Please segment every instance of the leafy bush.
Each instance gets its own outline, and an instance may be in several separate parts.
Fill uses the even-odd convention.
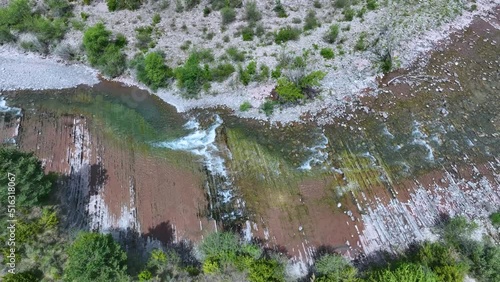
[[[493,225],[496,226],[500,226],[500,212],[495,212],[490,215],[490,219]]]
[[[50,20],[41,16],[39,16],[34,18],[32,22],[29,26],[28,29],[34,33],[42,44],[48,45],[53,41],[62,39],[67,29],[67,27],[64,20],[60,19]]]
[[[276,0],[276,3],[274,8],[273,9],[273,10],[277,15],[280,18],[284,18],[288,17],[288,16],[285,9],[283,5],[282,5],[280,0]]]
[[[302,93],[300,88],[294,83],[287,78],[283,77],[279,79],[278,80],[278,84],[276,88],[276,91],[279,96],[279,98],[280,102],[284,103],[289,102],[296,102],[296,101],[304,99],[305,97]]]
[[[334,24],[332,25],[331,25],[327,33],[325,34],[324,39],[327,42],[331,44],[333,44],[336,40],[338,36],[339,32],[339,26],[338,24]]]
[[[269,116],[273,114],[274,110],[274,102],[272,101],[267,101],[262,104],[261,109],[266,115],[267,116]]]
[[[145,51],[150,48],[150,44],[152,43],[152,39],[151,34],[152,36],[153,28],[150,26],[146,26],[142,27],[139,27],[135,29],[136,33],[136,40],[137,38],[136,47],[138,48],[142,51]]]
[[[184,89],[189,96],[193,97],[197,95],[201,90],[204,84],[210,80],[210,71],[207,64],[202,68],[200,65],[200,58],[194,53],[192,53],[187,60],[184,65],[175,69],[174,73],[178,83],[179,88]]]
[[[252,108],[252,106],[250,102],[248,101],[246,101],[242,103],[239,108],[240,110],[240,111],[244,112],[250,110],[248,109]]]
[[[366,50],[367,47],[365,41],[366,33],[362,32],[359,37],[354,47],[355,50],[358,51],[362,51]]]
[[[222,63],[211,69],[211,76],[212,80],[219,82],[221,82],[227,79],[233,72],[234,74],[235,69],[233,65],[228,63]]]
[[[352,282],[357,281],[356,277],[357,271],[346,259],[339,255],[329,254],[324,255],[315,262],[315,268],[316,278],[325,277],[330,279],[333,281],[337,281]]]
[[[404,263],[393,269],[387,268],[389,269],[374,271],[369,275],[368,281],[379,282],[377,281],[392,282],[399,282],[403,281],[412,282],[437,282],[439,281],[436,275],[428,270],[423,266],[418,264],[408,263]]]
[[[10,31],[8,28],[0,26],[0,44],[1,44],[7,43],[15,41],[16,38],[15,37]]]
[[[83,45],[89,61],[91,65],[99,68],[105,74],[112,77],[118,76],[125,70],[126,62],[126,58],[121,49],[120,44],[117,45],[115,41],[111,39],[111,32],[106,29],[102,23],[95,24],[95,26],[88,28],[83,37]]]
[[[140,272],[138,276],[139,281],[141,282],[145,281],[149,281],[153,278],[152,273],[148,270],[144,270]]]
[[[41,162],[35,157],[33,153],[24,153],[14,149],[0,148],[0,173],[4,176],[0,178],[0,185],[5,188],[0,189],[1,205],[2,209],[7,206],[7,201],[10,201],[8,193],[9,187],[13,186],[8,184],[11,182],[16,184],[16,205],[20,208],[28,208],[42,204],[42,200],[48,196],[52,189],[54,181],[54,177],[45,175]]]
[[[230,7],[224,7],[221,11],[222,25],[226,25],[236,20],[236,13],[234,9]]]
[[[354,17],[355,13],[355,11],[351,8],[347,8],[343,10],[344,17],[344,21],[352,21]]]
[[[106,235],[95,233],[81,232],[68,250],[68,259],[65,271],[65,281],[123,281],[127,280],[126,275],[126,268],[127,256],[118,243],[115,242],[110,234]]]
[[[260,67],[260,71],[257,78],[258,81],[264,81],[268,79],[270,74],[270,70],[268,66],[263,64]]]
[[[249,23],[250,24],[254,24],[262,19],[262,17],[261,13],[257,7],[256,2],[254,1],[248,1],[245,6],[245,18]]]
[[[380,67],[383,72],[383,73],[387,73],[391,71],[393,63],[391,54],[388,52],[383,56],[382,57],[380,63]]]
[[[248,27],[243,28],[242,33],[243,42],[244,41],[252,41],[254,36],[254,32],[253,28],[252,28],[248,26]]]
[[[284,276],[284,266],[277,261],[273,259],[267,259],[263,258],[253,262],[250,266],[249,273],[248,277],[250,281],[255,282],[278,282],[285,281]]]
[[[341,8],[348,7],[350,4],[350,0],[336,0],[334,4],[335,7],[337,8]]]
[[[190,10],[197,6],[200,2],[200,0],[184,0],[184,6],[186,10]]]
[[[71,16],[72,11],[72,7],[68,1],[66,0],[44,0],[45,4],[48,6],[49,10],[49,15],[53,17],[63,17],[65,18]]]
[[[272,71],[271,72],[271,77],[275,79],[279,79],[277,78],[281,77],[282,71],[281,73],[281,68],[278,67]]]
[[[318,21],[316,17],[316,12],[312,10],[309,10],[305,17],[304,22],[304,31],[315,29],[315,28],[320,26]]]
[[[31,15],[31,8],[32,3],[28,0],[14,0],[9,3],[9,5],[4,8],[0,8],[0,28],[7,30],[13,29],[23,31],[25,28],[25,23],[30,19]]]
[[[209,258],[203,262],[202,269],[204,274],[214,274],[219,272],[221,267],[217,259]]]
[[[142,63],[140,60],[143,58],[139,58],[139,60],[136,64],[137,76],[139,80],[155,90],[161,87],[166,87],[168,84],[168,79],[173,77],[173,73],[172,69],[167,66],[164,61],[164,54],[160,52],[154,52],[148,53],[144,58]]]
[[[161,22],[161,18],[160,14],[156,13],[156,15],[155,13],[152,19],[152,25],[156,25],[160,23]]]
[[[38,274],[33,271],[25,271],[23,272],[19,272],[14,274],[10,273],[8,273],[4,276],[2,281],[7,282],[31,282],[40,281],[40,278]]]
[[[292,40],[298,40],[299,36],[300,36],[301,32],[299,29],[290,27],[291,26],[287,26],[280,29],[279,30],[275,35],[275,42],[278,44]]]
[[[239,76],[240,80],[245,86],[249,84],[250,81],[254,80],[256,73],[257,65],[255,61],[251,61],[244,70],[240,65],[239,72]]]
[[[122,10],[124,9],[131,10],[135,10],[139,8],[141,8],[140,7],[144,1],[145,0],[106,0],[109,12],[110,11]]]
[[[376,0],[367,0],[367,9],[371,10],[375,10],[376,9],[378,5]]]
[[[213,9],[215,10],[219,10],[225,7],[238,8],[242,7],[242,0],[209,0],[209,3],[211,3]]]
[[[224,263],[234,262],[236,258],[239,247],[239,240],[234,234],[226,232],[219,232],[217,233],[212,233],[205,237],[205,238],[200,244],[199,248],[205,259],[217,260]]]
[[[323,58],[327,59],[331,59],[334,58],[334,52],[332,48],[323,48],[320,50],[320,54]]]
[[[229,47],[226,51],[226,52],[233,61],[239,62],[243,62],[245,59],[245,53],[244,51],[240,51],[235,47]]]

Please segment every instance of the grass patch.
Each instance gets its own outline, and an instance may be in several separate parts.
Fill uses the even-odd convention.
[[[293,40],[298,40],[300,36],[301,32],[300,29],[295,28],[288,26],[280,29],[279,30],[279,31],[275,33],[275,42],[278,44]]]

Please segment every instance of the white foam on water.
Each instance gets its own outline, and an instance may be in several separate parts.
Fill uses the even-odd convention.
[[[0,97],[0,113],[10,113],[15,115],[16,116],[20,116],[22,115],[21,110],[20,108],[12,107],[7,106],[7,102],[5,100],[1,95]]]
[[[411,144],[419,145],[424,147],[427,149],[428,153],[426,158],[430,161],[434,161],[434,150],[427,139],[429,138],[429,136],[421,131],[420,128],[420,123],[416,121],[414,121],[414,128],[412,132],[413,140]]]
[[[199,122],[194,119],[189,120],[183,127],[193,131],[189,134],[176,140],[165,142],[160,142],[153,144],[156,146],[166,148],[173,150],[187,151],[204,158],[204,161],[207,168],[212,174],[227,177],[227,172],[225,167],[224,160],[220,155],[220,153],[215,143],[217,128],[223,124],[223,121],[218,114],[215,117],[215,121],[211,126],[206,129],[201,129]]]
[[[311,170],[313,165],[319,165],[324,163],[328,158],[328,152],[324,151],[326,149],[329,142],[328,138],[323,134],[321,134],[321,138],[318,144],[306,149],[313,154],[297,169],[302,170]]]

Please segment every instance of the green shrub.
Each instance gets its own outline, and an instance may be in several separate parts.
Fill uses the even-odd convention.
[[[216,233],[212,233],[205,237],[201,243],[199,247],[201,252],[205,258],[205,260],[210,259],[213,261],[218,261],[222,263],[234,263],[236,259],[239,248],[239,243],[238,239],[234,234],[226,232],[218,232]]]
[[[367,6],[366,6],[368,10],[374,10],[376,9],[378,5],[376,0],[367,0]]]
[[[125,70],[126,64],[126,58],[122,51],[120,46],[116,44],[116,42],[111,39],[111,32],[106,29],[102,23],[95,24],[95,26],[88,28],[84,34],[83,43],[88,59],[91,65],[98,68],[106,75],[113,77],[120,75]]]
[[[200,2],[200,0],[184,0],[184,6],[186,10],[190,10],[197,6]]]
[[[1,44],[7,43],[15,41],[16,38],[15,37],[10,31],[8,28],[0,26],[0,44]]]
[[[296,102],[305,98],[305,97],[302,93],[301,89],[294,83],[287,78],[283,77],[278,79],[278,84],[276,88],[276,91],[278,95],[279,99],[279,101],[283,103],[292,102]]]
[[[127,278],[126,271],[127,255],[121,248],[119,244],[115,242],[110,234],[105,235],[94,233],[81,232],[68,250],[68,260],[64,271],[65,277],[64,281],[123,281]]]
[[[38,274],[33,271],[25,271],[23,272],[19,272],[14,274],[10,273],[8,273],[4,276],[2,281],[5,282],[33,282],[40,281],[40,278]]]
[[[265,258],[254,261],[250,266],[249,273],[248,277],[251,282],[278,282],[285,281],[284,276],[284,266],[277,261],[273,259],[263,259]]]
[[[49,15],[53,17],[63,17],[65,18],[71,16],[72,10],[72,5],[66,0],[44,0],[45,4],[48,6],[49,10]]]
[[[209,3],[211,3],[213,9],[215,10],[219,10],[225,7],[238,8],[242,7],[242,0],[209,0]]]
[[[316,261],[314,266],[316,275],[316,277],[325,277],[330,278],[334,281],[338,281],[353,282],[357,281],[356,277],[357,271],[346,259],[339,255],[330,254],[326,254],[321,257]]]
[[[271,72],[271,77],[275,79],[276,79],[280,78],[282,73],[281,72],[281,68],[278,67],[272,71]]]
[[[206,17],[211,13],[211,9],[207,6],[203,9],[203,16]]]
[[[5,29],[11,29],[23,31],[25,28],[25,24],[31,17],[31,8],[32,3],[28,0],[12,0],[6,8],[0,8],[0,27],[3,27]]]
[[[339,26],[338,24],[334,24],[332,25],[331,25],[327,33],[325,34],[324,39],[327,42],[331,44],[333,44],[336,40],[338,36],[339,32]]]
[[[367,46],[365,41],[366,33],[362,32],[359,37],[354,47],[355,50],[358,51],[362,51],[366,50]]]
[[[351,8],[348,8],[344,9],[343,13],[344,17],[344,21],[352,21],[354,17],[355,13],[355,11]]]
[[[193,50],[191,54],[194,56],[196,56],[201,63],[209,63],[214,61],[214,59],[215,59],[211,49],[196,49],[198,50]]]
[[[364,7],[358,11],[356,15],[357,17],[362,18],[363,18],[363,17],[366,12],[366,8]]]
[[[230,7],[224,7],[221,11],[222,25],[226,25],[236,20],[236,13],[234,9]]]
[[[320,9],[322,6],[321,2],[319,0],[315,0],[313,3],[313,6],[318,9]]]
[[[280,0],[276,0],[276,3],[274,8],[273,9],[273,10],[277,15],[280,18],[284,18],[288,17],[288,16],[285,9],[283,5],[282,5]]]
[[[323,48],[320,50],[320,54],[323,58],[327,59],[331,59],[334,58],[334,52],[332,48]]]
[[[156,25],[160,23],[161,22],[161,18],[160,14],[156,13],[155,13],[152,19],[152,25]]]
[[[81,15],[82,20],[85,21],[88,19],[89,16],[90,15],[84,12],[81,12],[80,17]]]
[[[265,81],[269,78],[270,72],[270,70],[268,66],[263,64],[263,65],[260,66],[260,71],[257,78],[258,81]]]
[[[153,278],[152,273],[148,270],[144,270],[140,272],[138,276],[139,281],[141,282],[145,281],[149,281]]]
[[[41,162],[35,157],[33,153],[25,153],[17,150],[0,147],[0,173],[4,176],[0,178],[0,185],[5,188],[0,189],[1,209],[7,206],[8,196],[8,188],[13,186],[8,184],[16,183],[16,206],[20,208],[29,208],[40,205],[44,199],[48,196],[52,189],[54,181],[53,177],[45,175]]]
[[[122,10],[124,9],[131,10],[135,10],[139,8],[145,0],[106,0],[109,12],[110,11]]]
[[[245,18],[251,25],[254,24],[262,19],[262,16],[259,10],[258,9],[255,1],[247,1],[245,7]]]
[[[254,32],[253,28],[248,26],[248,27],[243,28],[242,33],[243,42],[244,41],[252,41],[254,36]]]
[[[245,53],[244,51],[240,51],[235,47],[229,47],[226,51],[226,52],[233,61],[239,62],[243,62],[245,59]]]
[[[350,0],[336,0],[334,4],[335,7],[337,8],[341,8],[348,7],[350,4]]]
[[[261,109],[266,115],[267,116],[269,116],[273,114],[274,110],[274,102],[272,101],[267,101],[262,104]]]
[[[316,17],[316,12],[312,10],[309,10],[305,17],[304,22],[304,31],[315,29],[317,27],[319,27],[319,23]]]
[[[498,227],[499,225],[500,227],[500,212],[495,212],[490,215],[490,219],[493,225]]]
[[[176,68],[174,72],[178,83],[179,88],[184,89],[186,93],[191,97],[196,96],[201,90],[204,84],[210,80],[210,71],[207,64],[202,68],[200,65],[200,59],[197,55],[193,53],[189,57],[183,66]]]
[[[152,41],[152,36],[153,28],[150,26],[142,26],[144,27],[139,27],[135,29],[136,33],[136,38],[137,42],[136,43],[136,47],[143,52],[148,50]]]
[[[383,56],[382,57],[380,63],[380,67],[383,72],[383,73],[387,73],[391,71],[393,66],[393,62],[391,54],[388,52]]]
[[[299,36],[300,36],[301,32],[299,29],[290,27],[291,26],[289,26],[279,29],[279,31],[275,33],[275,42],[278,44],[292,40],[298,40]]]
[[[235,69],[233,65],[228,63],[221,63],[211,70],[211,79],[218,82],[221,82],[225,80],[234,73]]]
[[[53,41],[62,39],[67,29],[67,27],[64,20],[60,19],[50,20],[41,16],[37,16],[39,17],[35,17],[29,27],[29,30],[33,32],[37,37],[40,42],[47,45],[53,42]]]
[[[137,63],[136,68],[137,72],[137,76],[139,80],[150,87],[155,91],[161,87],[166,87],[168,84],[168,79],[173,77],[173,73],[172,69],[167,66],[164,61],[164,54],[159,52],[153,52],[147,54],[144,58],[144,63]]]
[[[220,265],[217,259],[209,258],[203,262],[202,269],[204,274],[215,274],[219,272],[220,272]]]
[[[372,271],[369,275],[368,281],[400,282],[404,281],[427,282],[436,282],[440,281],[437,276],[433,273],[427,270],[424,266],[417,264],[408,263],[404,263],[393,269],[389,269]]]
[[[240,80],[245,86],[249,84],[250,81],[254,80],[254,78],[256,74],[257,65],[255,61],[251,61],[244,70],[240,65],[239,72],[239,76]]]
[[[248,101],[246,101],[242,103],[239,108],[240,110],[240,111],[244,112],[250,110],[248,109],[252,108],[252,106],[250,102]]]

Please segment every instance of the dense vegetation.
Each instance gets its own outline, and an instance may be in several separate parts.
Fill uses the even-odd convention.
[[[6,172],[16,173],[18,203],[24,203],[17,215],[16,235],[17,273],[4,275],[2,281],[89,281],[208,281],[214,279],[232,281],[286,281],[286,257],[253,243],[240,240],[238,235],[228,232],[210,233],[193,251],[189,247],[171,246],[151,250],[146,261],[134,261],[135,270],[127,268],[132,259],[112,236],[82,231],[74,238],[69,234],[73,231],[62,229],[60,220],[64,221],[64,214],[57,206],[46,204],[41,200],[50,193],[54,179],[44,174],[40,162],[33,155],[12,149],[0,148],[0,170],[4,177]],[[306,279],[311,281],[386,282],[395,281],[450,282],[463,281],[465,275],[473,276],[478,282],[500,281],[500,248],[487,239],[479,241],[470,238],[478,226],[460,217],[444,221],[434,229],[441,239],[435,242],[423,242],[398,255],[386,255],[382,264],[378,258],[374,264],[367,260],[361,271],[337,254],[329,252],[319,254]],[[1,228],[0,240],[4,262],[4,267],[9,252],[6,246],[8,235],[5,228]],[[2,213],[0,220],[2,227],[6,226],[6,215]],[[492,222],[496,223],[497,213],[491,215]],[[243,103],[242,109],[251,106],[247,103]],[[198,254],[198,260],[192,254]]]

